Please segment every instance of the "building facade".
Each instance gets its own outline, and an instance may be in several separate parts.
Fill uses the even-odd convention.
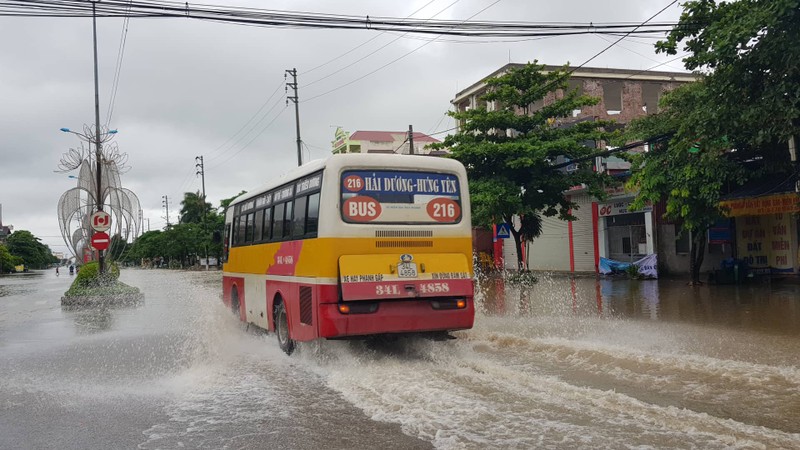
[[[446,152],[439,150],[431,150],[428,146],[433,143],[438,143],[440,140],[419,132],[413,132],[412,138],[413,146],[409,142],[409,131],[356,131],[351,134],[340,127],[336,130],[332,146],[332,153],[374,153],[385,154],[390,153],[440,156]]]
[[[689,268],[688,236],[680,234],[678,225],[662,220],[663,210],[658,204],[639,210],[631,210],[630,205],[637,193],[620,188],[609,189],[607,199],[601,202],[577,187],[566,193],[579,207],[571,213],[579,220],[567,222],[555,218],[543,217],[543,232],[539,237],[524,246],[529,269],[574,272],[598,272],[601,257],[623,262],[632,262],[654,254],[658,255],[659,273],[686,273]],[[644,71],[583,67],[572,73],[568,82],[569,88],[600,99],[597,104],[573,111],[572,120],[612,120],[622,127],[634,119],[658,112],[659,99],[666,93],[682,84],[693,82],[696,78],[690,73]],[[459,92],[451,102],[458,112],[484,106],[490,110],[495,106],[480,99],[488,88],[482,80]],[[594,160],[594,169],[623,177],[629,172],[630,164],[619,158],[611,156]],[[717,267],[722,259],[732,256],[732,248],[709,246],[703,268]],[[516,251],[513,240],[507,239],[503,247],[505,268],[516,269]],[[539,107],[547,105],[564,94],[559,90],[549,94],[539,103]],[[523,64],[511,63],[500,68],[486,78],[495,77]],[[560,70],[561,66],[544,66],[544,71]],[[597,148],[605,148],[605,144],[597,142]]]

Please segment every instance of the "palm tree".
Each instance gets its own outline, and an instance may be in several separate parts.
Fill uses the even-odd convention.
[[[211,204],[203,201],[203,197],[200,193],[186,192],[184,198],[181,202],[180,219],[180,223],[202,223],[204,218],[208,213],[211,208]]]

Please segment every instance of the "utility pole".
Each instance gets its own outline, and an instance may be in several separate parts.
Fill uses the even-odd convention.
[[[293,69],[285,71],[285,79],[287,78],[287,74],[291,74],[293,78],[292,82],[286,82],[286,91],[288,95],[288,88],[291,87],[294,92],[294,96],[287,96],[286,104],[288,105],[288,101],[291,100],[295,103],[296,129],[296,133],[298,166],[302,166],[301,143],[299,117],[299,103],[297,79],[297,71],[295,67]]]
[[[408,137],[409,147],[409,155],[414,155],[413,134],[413,126],[409,125]]]
[[[166,229],[169,229],[171,225],[170,226],[169,205],[168,195],[163,195],[162,198],[162,205],[164,206],[166,215],[165,217],[166,219]],[[149,218],[148,220],[148,232],[149,230]]]
[[[203,155],[195,157],[196,163],[196,176],[199,175],[201,176],[202,184],[202,210],[201,225],[204,236],[204,241],[205,241],[206,227],[206,197],[204,175],[204,168]],[[204,242],[205,250],[205,254],[206,270],[210,269],[209,268],[208,253],[208,243]]]
[[[97,195],[96,199],[97,205],[97,211],[103,211],[102,174],[102,156],[100,127],[99,104],[98,60],[97,41],[96,14],[96,1],[92,1],[93,21],[93,38],[94,60],[94,77],[95,99],[95,142],[96,152],[95,156],[96,162],[96,183]],[[98,250],[98,254],[99,274],[105,273],[105,261],[104,250]]]

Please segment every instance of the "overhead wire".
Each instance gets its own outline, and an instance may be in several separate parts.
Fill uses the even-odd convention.
[[[381,46],[364,56],[356,60],[349,64],[350,67],[354,67],[354,65],[364,60],[382,50],[400,39],[410,32],[404,32],[404,33],[392,40]],[[330,77],[339,73],[338,70],[327,75],[310,82],[303,87],[308,87]],[[431,19],[437,16],[453,6],[461,0],[455,0],[446,7],[435,14],[431,18]],[[386,30],[380,34],[387,33]],[[428,4],[433,3],[429,2]]]
[[[210,167],[211,169],[219,167],[225,164],[236,156],[249,146],[275,122],[286,110],[286,108],[280,110],[276,116],[265,126],[249,141],[238,150],[227,158],[217,164]]]
[[[632,24],[627,22],[580,23],[570,22],[553,22],[426,20],[402,19],[390,17],[345,15],[271,10],[252,8],[182,3],[178,2],[147,0],[105,0],[101,2],[88,2],[84,0],[0,0],[0,16],[42,17],[104,17],[163,18],[182,18],[232,24],[276,28],[345,29],[358,30],[411,32],[417,34],[436,34],[472,37],[526,37],[572,35],[576,34],[619,33],[643,35],[670,32],[676,23],[660,22],[647,25],[640,24],[631,30]],[[91,8],[94,3],[96,12]]]
[[[108,128],[112,119],[115,102],[120,80],[127,36],[129,22],[130,16],[126,15],[123,21],[122,29],[120,37],[120,41],[112,86],[108,109],[107,112],[106,127]]]
[[[333,62],[338,60],[378,38],[389,31],[384,31],[365,41],[351,49],[329,60],[310,69],[303,71],[303,74],[306,75],[312,72]],[[430,1],[407,16],[406,19],[410,18],[417,13],[424,9],[428,6],[438,0],[430,0]]]
[[[258,121],[253,124],[247,132],[237,138],[238,135],[253,122],[265,108],[284,85],[282,80],[276,87],[267,99],[258,109],[245,123],[240,129],[224,142],[214,149],[209,152],[208,161],[212,161],[219,158],[231,149],[241,140],[245,137],[260,123],[264,120],[275,107],[279,103],[280,97],[276,101]],[[232,143],[228,148],[217,154],[214,154],[230,143]]]
[[[305,99],[305,102],[311,101],[353,84],[385,68],[423,48],[436,41],[434,39],[419,46],[381,66],[380,67],[342,85],[312,97]],[[468,18],[464,20],[465,22],[480,14],[501,1],[502,0],[497,0],[477,12]]]

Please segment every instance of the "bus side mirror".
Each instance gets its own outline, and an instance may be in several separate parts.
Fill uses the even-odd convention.
[[[220,231],[214,231],[212,235],[212,239],[213,243],[217,244],[221,242],[222,240]]]

